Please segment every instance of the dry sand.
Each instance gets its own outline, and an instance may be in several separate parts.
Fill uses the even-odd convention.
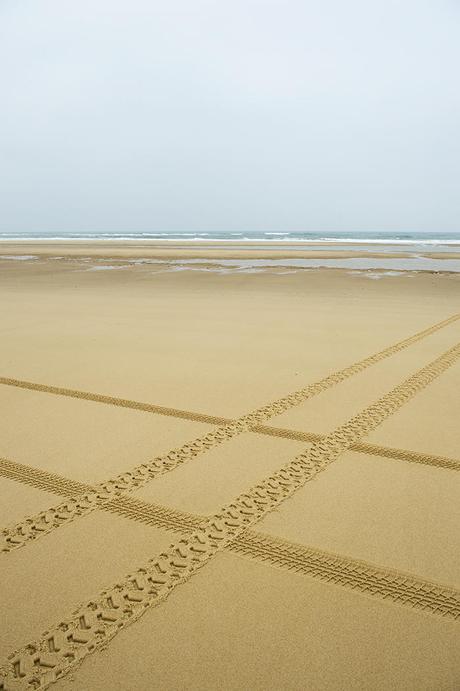
[[[460,684],[460,565],[458,547],[460,532],[460,350],[460,318],[389,353],[385,349],[459,312],[460,275],[388,276],[373,282],[361,274],[333,271],[217,275],[201,272],[158,273],[141,264],[118,271],[87,271],[68,256],[135,256],[133,247],[43,246],[39,261],[0,260],[1,369],[0,374],[0,522],[8,529],[2,561],[2,621],[0,644],[7,689],[27,689],[30,681],[46,685],[61,675],[55,688],[89,691],[168,689],[457,689]],[[240,503],[244,494],[268,477],[277,488],[276,471],[302,452],[307,462],[289,471],[291,491],[300,473],[303,485],[289,497],[277,489],[272,502],[249,492],[249,526],[241,522]],[[376,354],[382,355],[339,378],[261,413],[257,422],[291,431],[250,430],[245,415]],[[190,532],[215,513],[216,517],[205,553],[187,551]],[[433,362],[438,363],[387,399],[384,395]],[[39,254],[37,247],[11,246],[1,254]],[[371,416],[374,428],[368,430],[361,412],[377,401],[381,402]],[[157,568],[157,596],[142,580]],[[380,452],[351,449],[356,442],[380,446]],[[162,411],[135,408],[137,402],[170,408]],[[338,437],[315,440],[346,424]],[[173,542],[186,552],[170,553]],[[224,422],[241,417],[238,427]]]

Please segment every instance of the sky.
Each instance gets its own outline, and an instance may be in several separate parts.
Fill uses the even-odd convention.
[[[271,231],[460,231],[460,0],[77,0],[0,0],[0,232],[83,231]]]

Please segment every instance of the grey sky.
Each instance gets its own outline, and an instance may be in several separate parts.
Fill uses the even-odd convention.
[[[187,0],[0,0],[0,231],[157,230],[460,230],[460,94],[458,74],[460,62],[460,3],[455,0]]]

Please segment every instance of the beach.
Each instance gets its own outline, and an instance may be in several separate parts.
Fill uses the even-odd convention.
[[[460,676],[460,551],[460,402],[460,253],[454,244],[442,252],[378,245],[351,249],[341,244],[248,243],[168,242],[12,240],[0,243],[1,344],[0,501],[3,608],[0,635],[0,667],[6,689],[53,688],[72,691],[262,689],[457,689]]]

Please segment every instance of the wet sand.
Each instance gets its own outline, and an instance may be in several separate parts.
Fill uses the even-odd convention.
[[[221,241],[211,244],[207,241],[194,241],[184,245],[184,241],[161,241],[157,240],[133,241],[100,241],[96,240],[89,242],[84,240],[56,241],[36,240],[38,241],[0,241],[0,254],[9,256],[33,255],[44,258],[59,257],[111,259],[109,258],[128,259],[144,258],[151,259],[253,259],[308,259],[361,258],[365,249],[365,257],[377,259],[389,258],[385,243],[377,244],[360,243],[359,249],[350,249],[350,243],[331,242],[327,243],[300,241],[291,243],[272,241],[242,242]],[[397,251],[392,251],[391,256],[398,259],[408,258],[414,255],[436,259],[460,259],[460,249],[457,245],[446,242],[444,248],[449,247],[451,251],[436,252],[433,248],[420,251],[409,244],[401,244]]]
[[[91,270],[101,258],[157,257],[171,248],[67,244],[37,249],[37,245],[0,247],[0,255],[38,255],[30,260],[0,260],[1,369],[0,374],[0,519],[3,527],[1,660],[9,688],[23,689],[31,682],[76,691],[210,689],[456,689],[459,683],[460,603],[459,558],[460,450],[460,318],[460,275],[405,272],[370,281],[366,273],[335,270],[217,274],[203,271],[160,272],[148,264],[131,264],[120,270]]]

